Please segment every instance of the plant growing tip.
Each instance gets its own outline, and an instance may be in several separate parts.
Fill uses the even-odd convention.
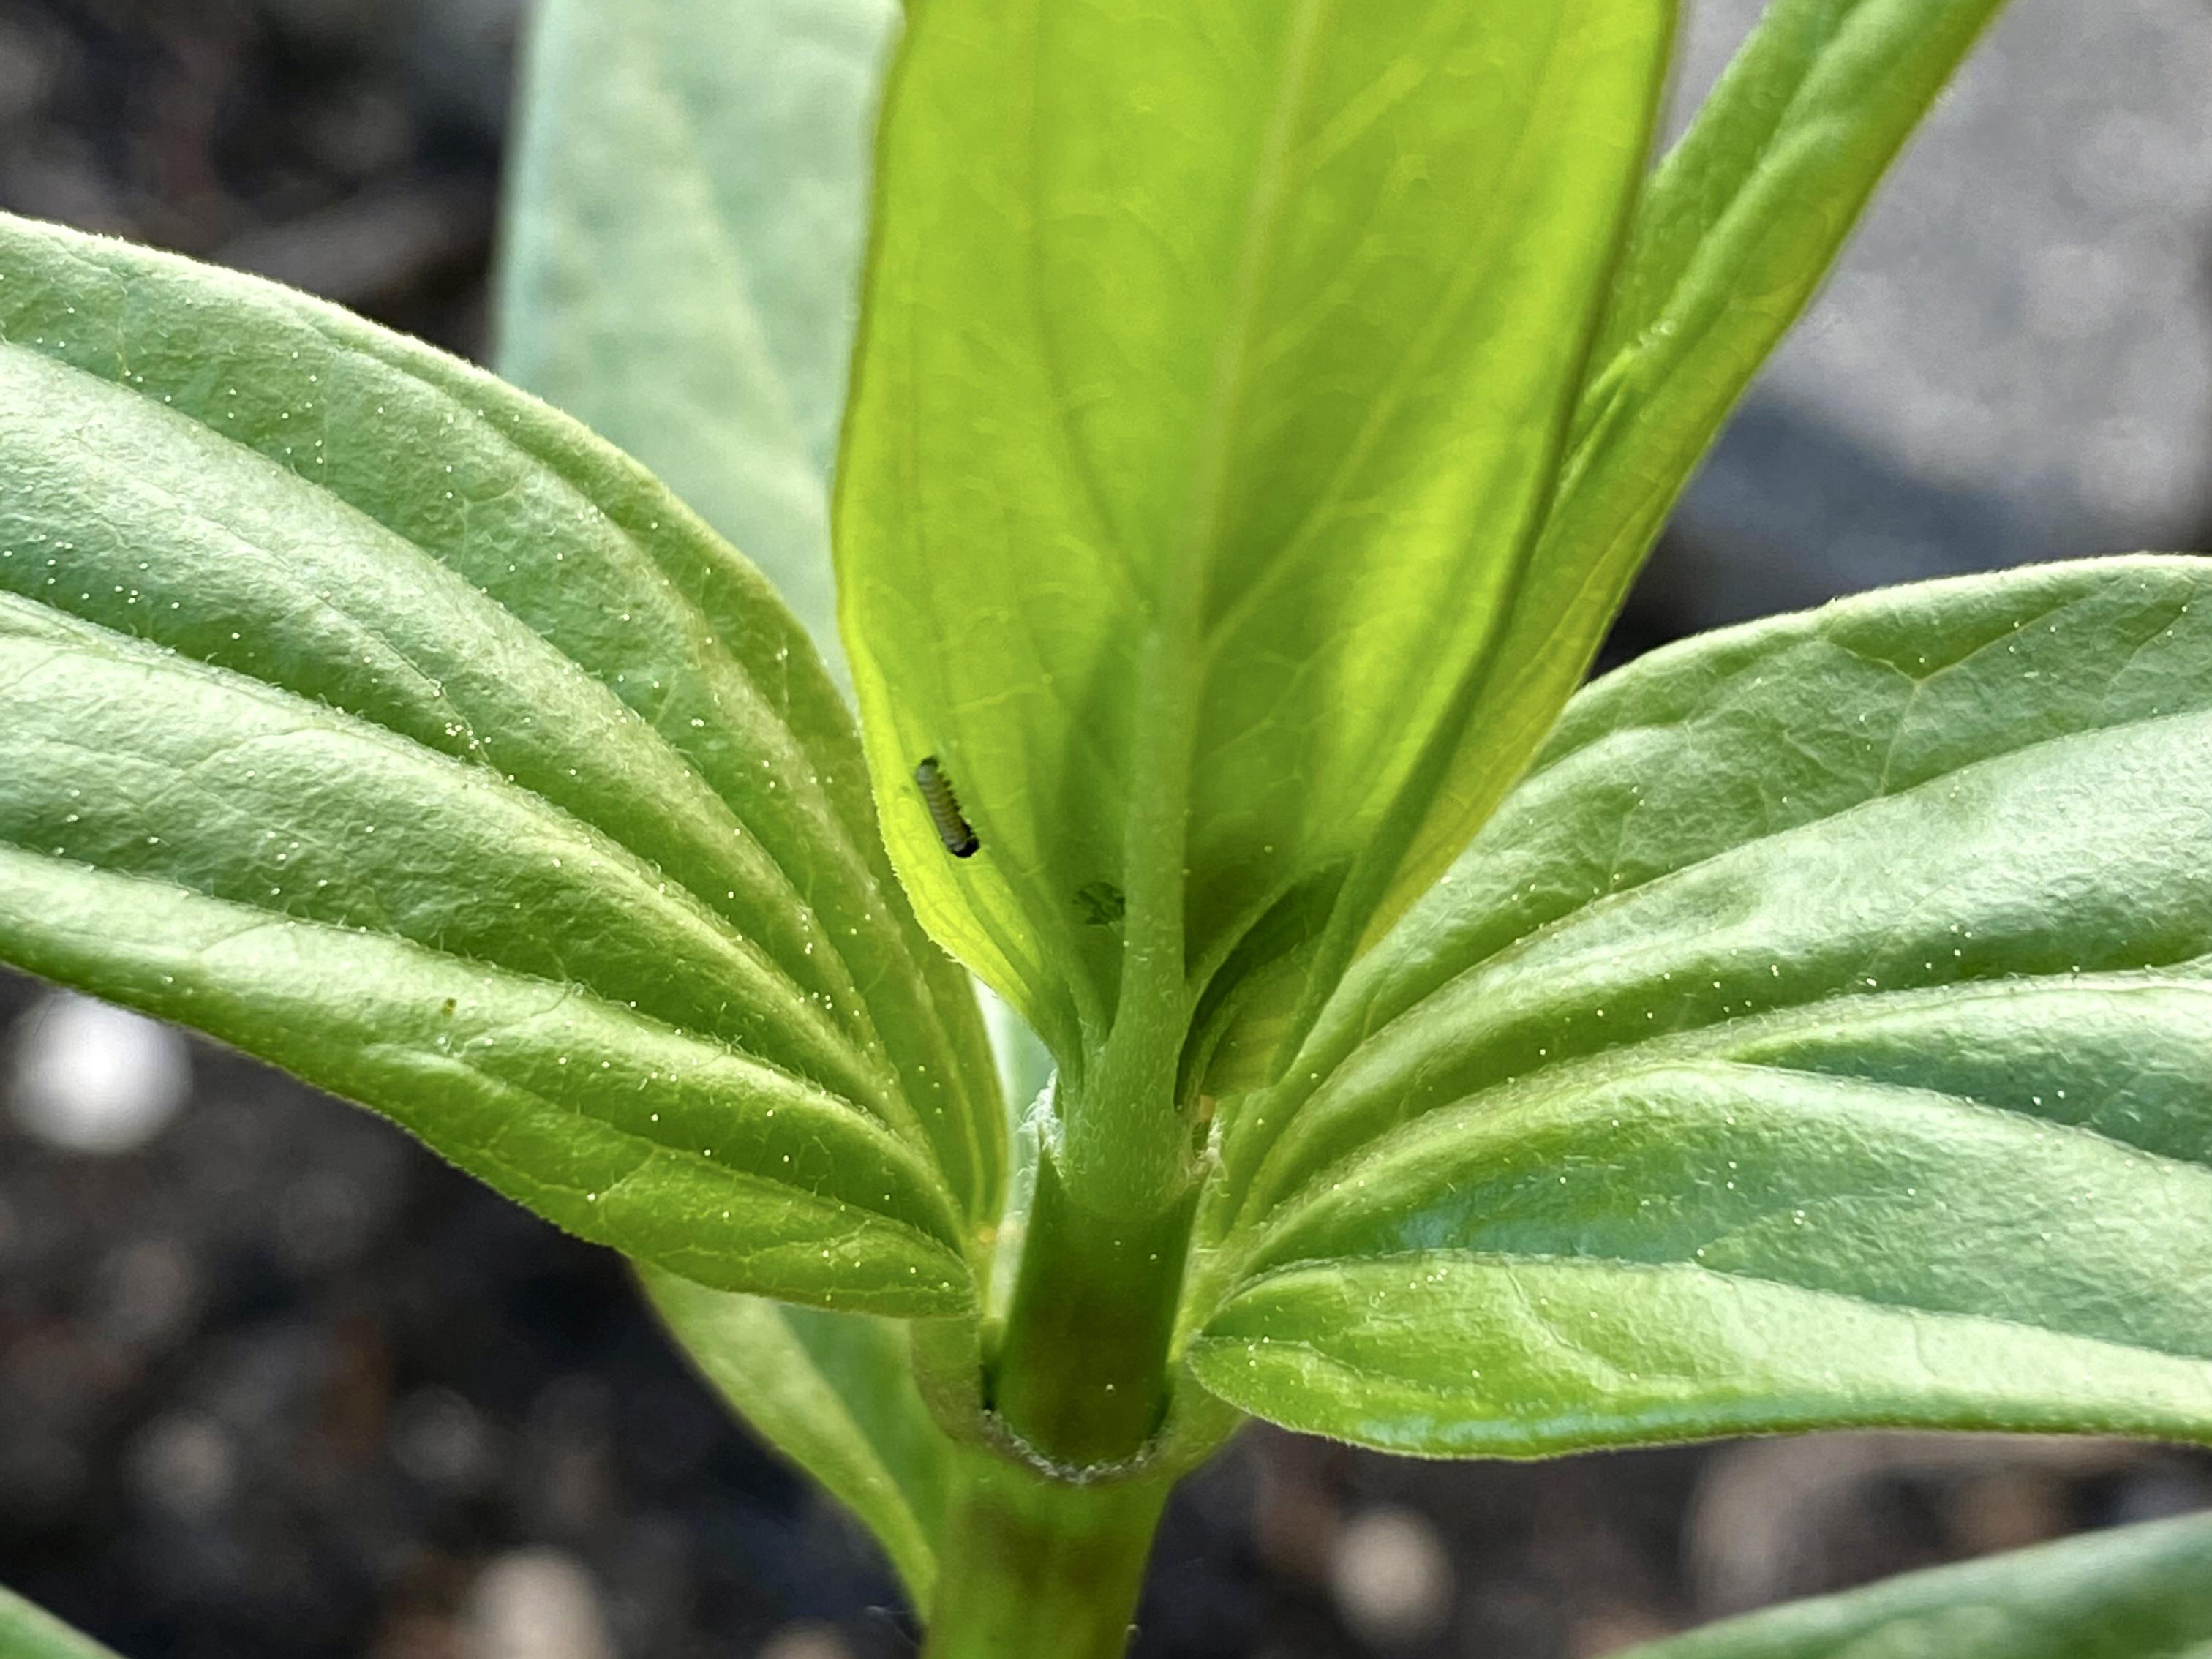
[[[1759,1431],[1875,1424],[2212,1437],[2212,1279],[2191,1268],[2212,1218],[2212,561],[2142,556],[1906,587],[1693,640],[1575,690],[1668,507],[1995,0],[1777,0],[1678,145],[1649,159],[1675,18],[1665,0],[1354,6],[933,2],[696,9],[549,0],[538,21],[504,276],[503,366],[660,469],[708,518],[572,418],[455,362],[272,286],[54,228],[0,220],[0,954],[42,975],[185,1022],[386,1114],[520,1203],[634,1257],[662,1318],[726,1399],[872,1528],[947,1656],[1120,1651],[1168,1492],[1249,1415],[1399,1452],[1506,1457]],[[1999,1595],[2128,1656],[2212,1632],[2185,1525],[1697,1636],[1681,1653],[1817,1655]],[[992,1051],[969,969],[1035,1030]],[[2056,1651],[1980,1629],[1947,1650],[1987,1659]]]

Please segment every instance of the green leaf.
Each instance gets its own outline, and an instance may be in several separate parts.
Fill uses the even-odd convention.
[[[951,1443],[933,1419],[915,1385],[905,1324],[864,1315],[832,1313],[712,1290],[684,1279],[647,1270],[643,1285],[671,1331],[731,1406],[758,1432],[800,1466],[864,1522],[888,1554],[916,1607],[928,1608],[937,1572],[935,1546],[951,1479]]]
[[[1403,1450],[1509,1455],[1830,1423],[2124,1431],[2212,1440],[2212,566],[2143,556],[2037,568],[1893,591],[1689,641],[1606,678],[1577,698],[1533,771],[1437,888],[1348,979],[1279,1086],[1227,1107],[1218,1253],[1201,1279],[1231,1287],[1191,1347],[1198,1376],[1238,1407],[1281,1422]]]
[[[117,1659],[111,1650],[5,1589],[0,1588],[0,1659]]]
[[[2199,1515],[2078,1536],[1981,1560],[1920,1571],[1856,1590],[1783,1606],[1626,1651],[1619,1659],[2204,1659],[2212,1655],[2212,1516]]]
[[[836,507],[841,612],[892,853],[931,929],[1018,1006],[1053,1048],[1078,1099],[1109,1031],[1154,1070],[1119,1092],[1158,1109],[1195,1000],[1217,1032],[1254,975],[1308,946],[1361,850],[1419,777],[1424,747],[1463,714],[1460,692],[1501,617],[1538,515],[1645,144],[1671,17],[1666,0],[1395,6],[936,0],[914,12],[885,106],[875,244]],[[948,856],[913,780],[934,756],[981,842],[974,858]]]
[[[1002,1117],[972,997],[945,997],[879,852],[850,717],[800,631],[761,577],[633,464],[565,419],[461,364],[272,286],[56,228],[0,221],[0,953],[25,968],[201,1029],[394,1117],[452,1158],[568,1228],[714,1285],[892,1312],[952,1312],[970,1303],[967,1257],[1001,1186]]]
[[[499,295],[499,368],[512,380],[556,404],[642,460],[776,582],[834,665],[839,663],[830,570],[827,482],[841,417],[866,210],[868,153],[882,60],[899,10],[892,0],[546,0],[534,12],[506,215]]]
[[[1377,915],[1370,939],[1424,892],[1508,790],[1579,683],[1673,504],[1739,397],[1824,278],[1879,180],[2002,0],[1769,0],[1750,39],[1656,174],[1638,208],[1616,294],[1580,398],[1554,500],[1461,745]]]

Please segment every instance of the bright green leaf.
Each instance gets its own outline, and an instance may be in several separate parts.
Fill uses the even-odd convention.
[[[1582,678],[1674,502],[1738,398],[1824,278],[1876,184],[2002,0],[1770,0],[1753,33],[1656,175],[1638,209],[1618,290],[1579,402],[1556,496],[1462,744],[1376,917],[1377,932],[1425,891],[1512,783]]]
[[[0,1588],[0,1659],[117,1659],[111,1650],[5,1589]]]
[[[836,504],[841,611],[894,856],[931,928],[1018,1006],[1054,1048],[1075,1099],[1109,1031],[1155,1069],[1117,1091],[1158,1110],[1194,1000],[1206,994],[1193,1066],[1252,975],[1310,945],[1358,854],[1419,779],[1424,748],[1462,715],[1461,693],[1502,616],[1540,511],[1644,148],[1671,16],[1665,0],[1401,6],[933,0],[912,18],[885,106],[876,241]],[[973,859],[948,856],[912,780],[924,757],[937,757],[981,842]]]
[[[1627,1650],[1619,1659],[2212,1659],[2212,1516],[2199,1515],[2078,1536],[1981,1560],[1920,1571],[1852,1591],[1786,1605]]]
[[[776,582],[833,663],[838,661],[830,570],[827,482],[842,411],[866,218],[868,152],[882,60],[898,13],[894,0],[545,0],[534,12],[501,263],[498,364],[507,378],[556,404],[642,460]]]
[[[1234,1103],[1214,1273],[1236,1280],[1192,1350],[1200,1377],[1247,1411],[1403,1450],[1509,1454],[1829,1423],[2112,1431],[2212,1438],[2212,561],[2142,557],[2050,567],[1894,591],[1687,642],[1602,680],[1576,700],[1530,775],[1440,885],[1348,979],[1279,1087]]]
[[[685,1279],[647,1271],[643,1282],[663,1320],[711,1382],[748,1423],[819,1482],[863,1522],[889,1554],[916,1607],[927,1607],[936,1574],[935,1545],[950,1480],[951,1443],[930,1415],[915,1382],[906,1327],[897,1321],[790,1306],[754,1297],[716,1291]]]
[[[850,718],[803,635],[763,580],[635,465],[562,417],[465,366],[272,286],[50,227],[0,219],[0,949],[18,965],[202,1029],[394,1117],[456,1161],[574,1231],[716,1285],[887,1311],[951,1311],[969,1301],[966,1255],[1000,1188],[1002,1115],[972,998],[939,995],[879,851]]]

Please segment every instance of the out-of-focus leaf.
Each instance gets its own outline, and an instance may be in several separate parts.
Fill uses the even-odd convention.
[[[935,1547],[950,1477],[951,1444],[930,1415],[915,1382],[906,1326],[902,1322],[787,1305],[750,1296],[716,1291],[690,1281],[647,1270],[643,1282],[658,1311],[710,1382],[744,1419],[823,1485],[861,1521],[887,1552],[916,1607],[927,1608],[936,1575]]]
[[[270,285],[57,228],[0,220],[0,954],[34,971],[205,1030],[395,1117],[452,1158],[567,1227],[716,1285],[891,1312],[950,1312],[969,1305],[968,1257],[1001,1186],[1002,1115],[972,998],[940,996],[879,849],[850,717],[799,629],[763,580],[635,465],[560,416],[461,364]]]
[[[1227,1107],[1226,1178],[1203,1283],[1231,1283],[1191,1348],[1198,1376],[1237,1407],[1280,1422],[1403,1450],[1507,1455],[1832,1423],[2115,1431],[2212,1440],[2212,561],[2134,557],[1905,588],[1703,638],[1649,657],[1578,696],[1534,770],[1440,885],[1349,978],[1280,1086]]]
[[[0,1588],[0,1659],[118,1659],[111,1650],[5,1589]]]
[[[533,15],[501,258],[498,363],[507,378],[556,404],[640,459],[776,582],[834,665],[839,664],[830,571],[827,482],[842,412],[866,212],[868,156],[882,62],[899,12],[893,0],[543,0]]]
[[[2081,1535],[1984,1559],[1917,1572],[1852,1591],[1786,1605],[1627,1650],[1619,1659],[2206,1659],[2212,1655],[2212,1516],[2200,1515]]]

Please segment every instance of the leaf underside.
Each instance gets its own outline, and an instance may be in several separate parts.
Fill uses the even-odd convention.
[[[758,574],[617,451],[486,375],[283,289],[100,240],[6,219],[0,234],[0,953],[29,969],[203,1030],[395,1118],[452,1158],[563,1225],[702,1281],[821,1303],[941,1314],[969,1305],[967,1250],[1000,1186],[1000,1110],[972,997],[940,975],[882,860],[850,718],[801,631]]]
[[[1294,1425],[1404,1451],[1521,1455],[1596,1444],[1843,1424],[2107,1431],[2212,1440],[2212,563],[2141,556],[1898,589],[1691,641],[1650,656],[1580,695],[1529,775],[1441,884],[1348,979],[1279,1087],[1224,1105],[1224,1184],[1201,1284],[1228,1288],[1188,1346],[1196,1375],[1239,1407]]]
[[[925,920],[1048,1037],[1075,1093],[1108,1031],[1146,1021],[1172,1065],[1192,1000],[1213,988],[1200,1028],[1231,1024],[1235,988],[1310,945],[1355,858],[1410,780],[1504,608],[1548,479],[1646,138],[1672,15],[1664,0],[1363,8],[1323,0],[1252,7],[939,0],[914,12],[885,105],[875,242],[836,505],[841,613],[892,850]],[[981,844],[975,857],[950,857],[912,780],[924,757],[937,758]]]

